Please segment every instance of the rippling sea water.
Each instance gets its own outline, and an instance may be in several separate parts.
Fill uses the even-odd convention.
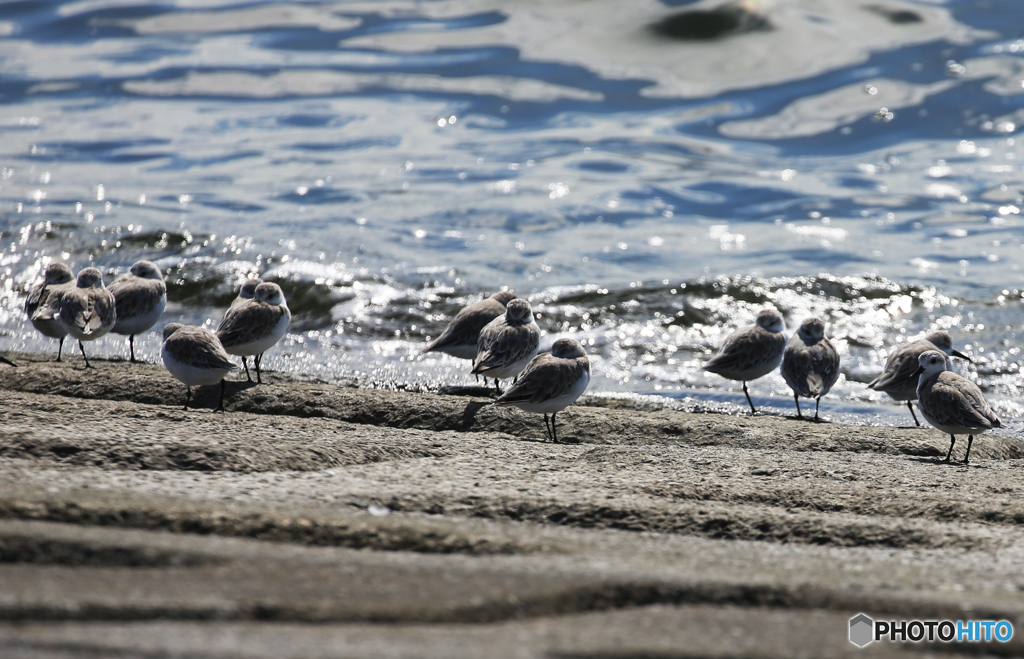
[[[785,0],[743,3],[755,27],[714,39],[688,39],[653,28],[677,15],[715,6],[682,0],[302,2],[163,2],[22,0],[0,5],[0,349],[50,351],[56,344],[34,333],[21,312],[26,293],[52,258],[102,268],[110,280],[140,258],[154,260],[168,275],[167,319],[215,326],[240,280],[253,273],[282,283],[295,317],[291,332],[264,364],[324,379],[353,376],[368,385],[423,388],[472,383],[466,362],[418,353],[460,307],[503,286],[531,299],[548,344],[561,334],[584,340],[593,362],[592,392],[659,396],[686,406],[743,410],[739,388],[698,368],[731,330],[773,303],[791,327],[812,312],[825,318],[843,359],[843,376],[822,408],[831,417],[870,423],[907,423],[907,411],[865,387],[893,345],[943,327],[977,365],[964,365],[1007,421],[1022,423],[1019,333],[1024,332],[1022,131],[1024,120],[1024,3],[1009,1]],[[757,404],[791,414],[791,395],[777,372],[751,386]],[[124,338],[110,335],[91,349],[101,355],[128,355]],[[159,335],[153,331],[136,343],[145,359],[159,359]]]

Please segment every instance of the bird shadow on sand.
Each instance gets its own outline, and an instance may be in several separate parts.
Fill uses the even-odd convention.
[[[472,385],[468,386],[458,385],[456,386],[448,386],[442,387],[437,390],[437,394],[452,396],[479,397],[493,397],[496,393],[492,387],[488,387]]]
[[[188,408],[199,408],[214,409],[218,407],[221,399],[221,384],[216,384],[193,388],[191,401]],[[234,396],[241,392],[260,386],[266,386],[266,382],[261,385],[256,382],[225,380],[224,403],[226,410],[233,401]]]
[[[461,430],[467,431],[472,429],[476,422],[476,416],[481,409],[490,405],[491,404],[478,401],[472,401],[467,404],[463,411],[461,423]]]
[[[931,464],[937,466],[971,468],[988,468],[982,465],[973,462],[964,465],[961,458],[954,457],[951,461],[947,462],[943,456],[912,456],[907,459],[924,464]]]

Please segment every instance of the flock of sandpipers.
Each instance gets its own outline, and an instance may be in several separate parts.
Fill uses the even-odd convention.
[[[581,342],[571,338],[556,339],[549,352],[539,353],[540,333],[529,302],[510,291],[502,291],[460,310],[439,337],[423,349],[473,361],[470,374],[494,379],[497,405],[508,405],[542,415],[551,440],[557,443],[556,415],[578,399],[590,382],[590,363]],[[87,369],[90,365],[82,342],[95,340],[111,332],[129,336],[130,360],[135,363],[134,336],[152,328],[161,319],[167,300],[165,281],[158,267],[149,261],[139,261],[105,288],[100,270],[91,267],[81,270],[75,280],[69,266],[55,261],[47,266],[44,280],[32,289],[24,307],[34,327],[44,335],[60,340],[57,362],[67,335],[77,338]],[[246,357],[253,356],[258,384],[262,382],[260,367],[263,353],[285,336],[292,315],[279,285],[252,278],[243,284],[216,331],[172,322],[163,328],[162,361],[171,375],[186,385],[185,410],[190,402],[192,386],[222,384],[218,411],[223,411],[226,375],[238,368],[229,356],[240,356],[248,379],[252,381]],[[839,378],[840,357],[825,333],[825,322],[813,317],[804,319],[790,339],[785,338],[783,317],[773,308],[760,311],[753,326],[741,328],[729,335],[719,351],[702,368],[740,383],[753,413],[757,413],[746,385],[778,368],[793,392],[798,415],[802,418],[800,397],[816,399],[815,420],[820,402]],[[920,426],[911,401],[916,400],[927,423],[952,437],[946,461],[950,461],[957,434],[970,436],[963,462],[967,464],[974,436],[1002,425],[976,384],[952,371],[950,356],[971,360],[954,349],[950,334],[940,330],[896,349],[889,356],[883,372],[867,386],[907,403],[916,424]],[[503,393],[498,381],[510,378],[514,381]],[[1,355],[0,362],[15,365]]]

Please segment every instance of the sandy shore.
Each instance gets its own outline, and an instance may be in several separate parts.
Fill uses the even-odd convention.
[[[88,372],[77,359],[58,364],[15,353],[19,368],[0,369],[0,656],[16,658],[125,657],[826,657],[977,653],[977,646],[876,644],[860,651],[846,640],[848,618],[860,611],[876,617],[1004,618],[1024,622],[1023,444],[1011,434],[976,439],[970,467],[942,462],[949,439],[932,429],[860,427],[773,417],[738,417],[594,404],[570,408],[560,419],[564,445],[546,443],[540,417],[489,406],[487,398],[357,389],[349,386],[290,381],[276,373],[265,386],[231,383],[227,414],[213,414],[217,390],[198,391],[199,411],[181,411],[183,388],[158,367],[97,360]],[[988,650],[1007,656],[1024,653],[1024,634]]]

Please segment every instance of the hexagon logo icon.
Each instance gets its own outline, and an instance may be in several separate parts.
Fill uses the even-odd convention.
[[[849,641],[855,645],[862,648],[873,641],[873,620],[865,614],[861,613],[849,620]]]

